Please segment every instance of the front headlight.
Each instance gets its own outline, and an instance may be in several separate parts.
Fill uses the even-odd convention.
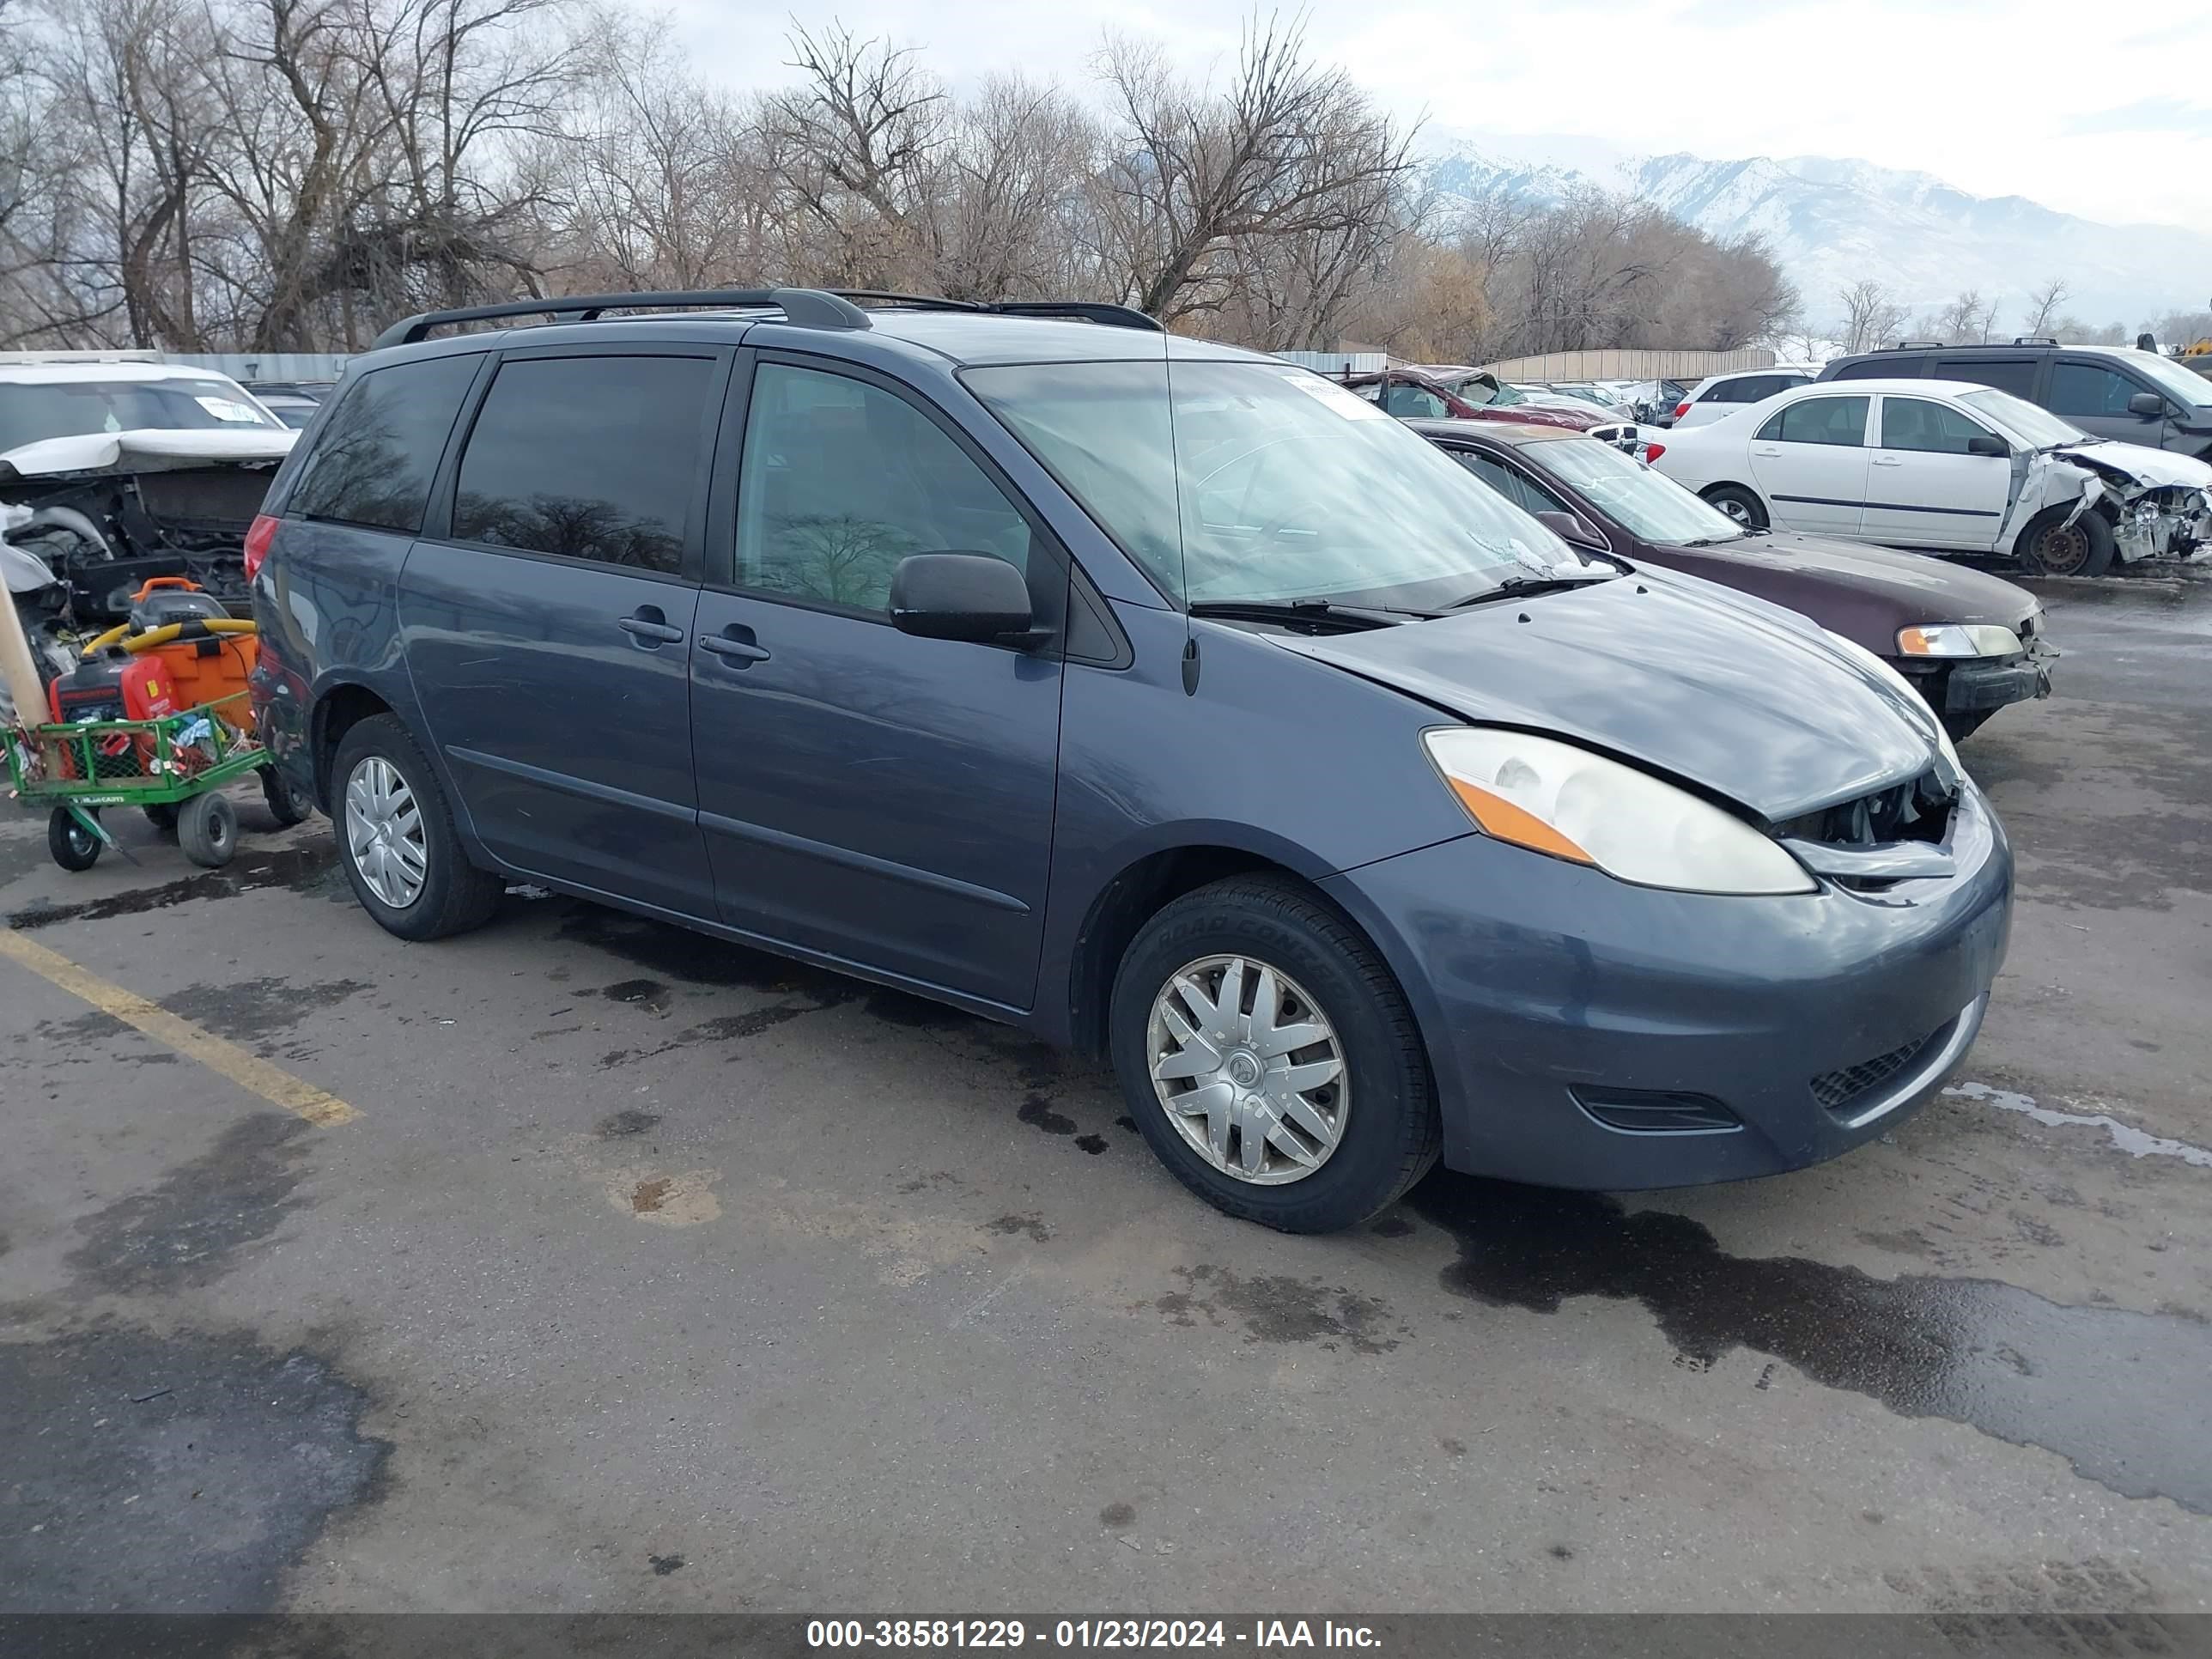
[[[2017,654],[2025,648],[2014,630],[1999,625],[1925,624],[1902,629],[1896,638],[1900,655],[1936,658],[1961,658]]]
[[[1656,777],[1567,743],[1501,728],[1436,728],[1423,734],[1429,757],[1479,829],[1489,836],[1548,855],[1594,866],[1624,881],[1678,890],[1737,895],[1802,893],[1817,890],[1817,884],[1779,844],[1726,812]]]
[[[1964,769],[1954,744],[1939,717],[1910,681],[1888,663],[1854,641],[1831,630],[1821,630],[1832,646],[1898,690],[1918,713],[1923,727],[1954,772],[1964,775]]]

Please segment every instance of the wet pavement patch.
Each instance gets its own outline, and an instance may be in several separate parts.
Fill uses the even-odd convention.
[[[193,986],[161,1000],[162,1007],[223,1037],[241,1042],[264,1043],[312,1016],[374,987],[367,981],[343,979],[307,985],[276,977],[227,983],[212,982]]]
[[[359,1433],[368,1396],[315,1354],[272,1352],[246,1339],[189,1333],[167,1336],[100,1328],[42,1340],[0,1342],[0,1391],[10,1425],[0,1447],[0,1613],[157,1609],[166,1613],[257,1612],[275,1605],[283,1576],[335,1513],[374,1498],[389,1443]]]
[[[1952,1419],[2014,1444],[2038,1446],[2066,1459],[2078,1474],[2128,1498],[2166,1497],[2197,1513],[2212,1513],[2212,1437],[2183,1426],[2204,1422],[2212,1365],[2212,1326],[2186,1315],[2055,1304],[2015,1286],[1983,1279],[1919,1276],[1881,1280],[1854,1268],[1800,1258],[1729,1256],[1696,1221],[1658,1212],[1628,1212],[1613,1199],[1443,1175],[1417,1188],[1409,1206],[1457,1240],[1459,1257],[1441,1275],[1446,1289],[1485,1304],[1553,1313],[1571,1297],[1636,1300],[1653,1316],[1688,1370],[1702,1370],[1739,1347],[1788,1363],[1822,1386],[1862,1394],[1902,1416]]]
[[[1054,1109],[1048,1101],[1042,1095],[1031,1094],[1024,1100],[1017,1115],[1019,1121],[1049,1134],[1062,1136],[1073,1135],[1077,1128],[1074,1121]]]
[[[1195,1326],[1202,1316],[1211,1326],[1225,1326],[1232,1316],[1243,1323],[1249,1341],[1258,1343],[1316,1343],[1332,1352],[1344,1347],[1362,1354],[1379,1354],[1395,1350],[1411,1331],[1395,1320],[1387,1302],[1321,1282],[1285,1275],[1240,1275],[1226,1269],[1204,1264],[1174,1270],[1187,1288],[1159,1297],[1152,1304],[1177,1326]]]
[[[312,1124],[288,1114],[270,1112],[243,1118],[223,1133],[205,1153],[167,1172],[153,1188],[117,1200],[76,1224],[83,1243],[69,1256],[70,1266],[95,1288],[118,1293],[151,1293],[209,1283],[230,1270],[240,1249],[272,1235],[289,1213],[304,1204],[296,1194]]]
[[[337,867],[335,844],[325,839],[300,846],[241,853],[222,870],[204,872],[164,883],[75,903],[31,908],[12,913],[6,921],[11,928],[30,930],[72,921],[96,921],[120,916],[142,915],[197,900],[222,898],[270,887],[307,892],[336,884],[349,902],[352,896]]]
[[[538,908],[550,910],[558,904],[561,919],[554,934],[556,940],[591,945],[664,980],[695,985],[776,990],[809,988],[819,982],[850,984],[836,975],[684,927],[646,920],[576,900],[563,900]]]
[[[657,1126],[662,1120],[659,1115],[635,1109],[623,1109],[602,1119],[595,1127],[594,1133],[602,1139],[614,1139],[643,1134]]]

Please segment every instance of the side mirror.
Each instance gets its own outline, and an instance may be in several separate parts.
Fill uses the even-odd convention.
[[[1611,552],[1610,545],[1601,533],[1575,514],[1558,511],[1544,511],[1534,514],[1538,520],[1569,544],[1601,551]]]
[[[1966,453],[1972,455],[2001,458],[2009,457],[2009,446],[2002,439],[1992,434],[1977,434],[1967,438]]]
[[[936,552],[907,556],[896,568],[890,587],[890,615],[896,629],[919,637],[989,642],[1031,634],[1034,616],[1025,578],[1021,571],[1000,558],[974,553]]]
[[[2155,392],[2140,392],[2130,396],[2128,408],[2131,413],[2148,418],[2159,418],[2166,413],[2166,400]]]

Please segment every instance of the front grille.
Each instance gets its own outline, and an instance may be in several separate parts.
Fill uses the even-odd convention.
[[[1862,848],[1903,841],[1943,842],[1957,797],[1956,787],[1945,787],[1933,766],[1915,778],[1863,797],[1839,803],[1777,825],[1777,835],[1840,847]]]
[[[1810,1082],[1811,1091],[1820,1105],[1832,1113],[1843,1113],[1905,1071],[1935,1037],[1932,1032],[1881,1055],[1816,1076]]]

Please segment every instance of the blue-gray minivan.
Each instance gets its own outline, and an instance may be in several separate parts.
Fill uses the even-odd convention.
[[[1832,1157],[1896,1124],[1937,1091],[1974,1039],[2008,940],[2013,868],[2002,830],[1923,702],[1877,658],[1760,600],[1569,546],[1402,426],[1321,376],[1265,356],[1180,337],[1114,306],[973,304],[786,289],[526,302],[410,319],[352,368],[277,477],[247,548],[262,649],[254,695],[265,741],[331,819],[360,904],[400,939],[426,940],[483,924],[518,878],[906,989],[1109,1059],[1146,1140],[1180,1180],[1226,1212],[1289,1231],[1335,1230],[1384,1208],[1433,1164],[1547,1184],[1626,1190],[1767,1174]]]

